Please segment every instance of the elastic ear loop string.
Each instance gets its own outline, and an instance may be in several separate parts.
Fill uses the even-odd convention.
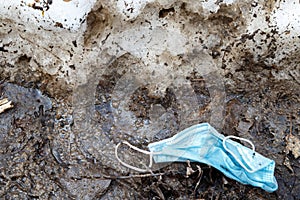
[[[236,157],[238,156],[235,156],[233,152],[226,147],[226,140],[230,139],[231,138],[237,139],[243,141],[247,142],[248,143],[252,146],[253,153],[255,153],[255,147],[254,145],[250,140],[243,138],[235,136],[226,136],[225,138],[224,136],[223,143],[222,141],[224,149],[232,155],[235,159],[247,172],[252,173],[256,171],[254,170],[250,170]]]
[[[139,152],[146,154],[150,156],[150,160],[149,163],[148,168],[151,168],[153,163],[153,159],[152,159],[154,154],[159,154],[159,152],[151,152],[144,150],[138,148],[132,145],[126,141],[125,141],[117,144],[115,148],[115,156],[116,158],[120,163],[128,168],[132,169],[139,172],[143,172],[141,173],[152,171],[148,169],[144,169],[136,167],[126,163],[119,158],[118,155],[118,149],[119,147],[122,143],[125,144],[131,148]]]

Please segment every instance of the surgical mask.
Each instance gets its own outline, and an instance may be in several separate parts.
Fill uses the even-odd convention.
[[[202,123],[188,128],[170,138],[160,141],[148,144],[149,151],[142,150],[126,142],[122,143],[140,152],[150,155],[150,161],[148,169],[141,169],[130,165],[120,160],[118,156],[118,148],[121,143],[116,146],[115,154],[120,163],[125,166],[140,172],[144,172],[151,171],[152,159],[153,157],[155,163],[178,162],[185,162],[188,160],[207,164],[221,171],[226,176],[243,184],[249,184],[263,189],[269,192],[275,191],[278,187],[277,182],[274,176],[275,162],[263,156],[255,151],[255,148],[251,141],[234,136],[225,136],[219,133],[207,123]],[[244,146],[239,143],[229,139],[232,138],[243,140],[251,144],[252,150]]]

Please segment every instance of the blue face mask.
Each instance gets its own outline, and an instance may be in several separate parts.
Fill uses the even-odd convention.
[[[184,130],[170,138],[157,142],[148,144],[150,152],[139,149],[126,142],[123,143],[138,151],[150,155],[150,161],[149,168],[152,166],[152,156],[155,163],[176,162],[185,162],[188,160],[207,164],[219,170],[228,177],[245,184],[249,184],[263,189],[269,192],[277,190],[278,186],[274,174],[275,162],[255,152],[254,145],[248,140],[232,136],[225,136],[219,133],[207,123],[198,124]],[[118,144],[115,149],[116,156],[120,163],[128,167],[141,172],[147,172],[149,169],[141,169],[127,164],[120,160],[117,154],[117,151],[120,144]],[[234,138],[246,141],[252,145],[252,149],[250,149],[230,139],[230,138]]]

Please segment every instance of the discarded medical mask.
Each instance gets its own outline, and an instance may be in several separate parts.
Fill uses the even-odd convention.
[[[148,144],[149,151],[142,150],[126,142],[122,142],[135,150],[150,155],[150,161],[148,169],[142,169],[128,164],[120,160],[118,156],[118,149],[121,144],[120,142],[116,147],[115,152],[116,157],[121,164],[125,166],[140,172],[149,172],[153,162],[152,157],[155,163],[176,162],[185,162],[188,160],[196,162],[205,163],[221,171],[224,175],[237,181],[243,184],[249,184],[253,186],[259,187],[269,192],[277,191],[278,185],[274,176],[275,162],[263,156],[255,151],[255,148],[251,141],[234,136],[225,136],[219,133],[207,123],[202,123],[188,128],[170,138],[160,141]],[[251,144],[252,150],[244,146],[239,143],[232,140],[230,138],[240,139]]]

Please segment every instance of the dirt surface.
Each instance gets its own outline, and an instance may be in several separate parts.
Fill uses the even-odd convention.
[[[0,199],[7,199],[266,199],[300,199],[300,135],[300,81],[299,36],[288,27],[284,32],[273,24],[272,17],[280,7],[280,1],[258,1],[254,3],[239,0],[227,5],[220,3],[215,13],[200,5],[183,1],[149,2],[136,14],[118,13],[113,3],[98,1],[78,32],[48,30],[34,25],[25,26],[7,18],[0,19],[0,99],[7,98],[13,102],[14,107],[0,114]],[[116,159],[114,153],[116,144],[125,141],[145,150],[149,143],[167,138],[190,126],[202,122],[209,122],[223,135],[234,135],[251,140],[255,144],[256,152],[276,161],[275,176],[278,182],[278,190],[272,193],[231,180],[212,167],[201,163],[171,163],[153,166],[153,174],[140,174],[121,165]],[[120,157],[131,164],[142,167],[149,162],[149,158],[121,146]]]

